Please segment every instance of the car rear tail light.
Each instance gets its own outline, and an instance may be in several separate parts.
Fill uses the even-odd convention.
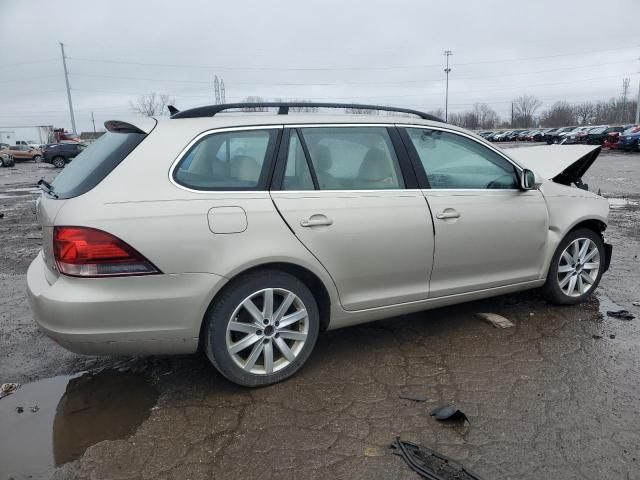
[[[150,261],[129,245],[115,236],[101,230],[85,227],[66,227],[54,227],[53,238],[53,252],[58,269],[61,273],[72,276],[89,277],[140,275],[144,275],[161,273]]]

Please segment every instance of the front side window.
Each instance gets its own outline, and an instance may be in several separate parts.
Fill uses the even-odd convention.
[[[302,128],[300,131],[307,147],[320,190],[375,190],[404,188],[404,183],[397,158],[387,130],[383,127],[323,127],[321,128]]]
[[[423,166],[431,189],[515,189],[519,186],[515,167],[509,162],[495,152],[475,141],[460,135],[441,131],[416,128],[407,128],[406,130]]]
[[[204,137],[191,147],[181,160],[174,172],[174,178],[177,183],[190,188],[202,190],[249,190],[264,189],[266,181],[266,167],[267,161],[272,155],[275,145],[278,131],[274,129],[261,129],[257,130],[238,131],[215,133]]]

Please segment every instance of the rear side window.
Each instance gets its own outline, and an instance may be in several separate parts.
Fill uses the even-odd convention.
[[[251,130],[215,133],[202,138],[190,148],[180,161],[174,171],[174,179],[177,183],[186,187],[198,190],[252,190],[265,189],[268,173],[268,167],[272,158],[276,143],[278,130],[274,129]]]
[[[125,133],[107,132],[77,155],[72,162],[65,167],[52,184],[55,194],[62,199],[72,198],[84,194],[93,188],[99,183],[143,141],[147,134],[130,132]]]

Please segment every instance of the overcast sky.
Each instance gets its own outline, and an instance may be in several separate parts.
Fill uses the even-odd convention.
[[[375,103],[431,110],[444,107],[444,50],[452,50],[449,102],[451,111],[462,111],[478,101],[490,104],[503,118],[510,114],[510,100],[521,94],[535,94],[548,106],[556,100],[577,101],[607,99],[620,94],[623,77],[631,77],[631,95],[637,95],[640,76],[640,0],[512,1],[343,0],[253,1],[72,1],[0,0],[0,126],[49,124],[71,128],[58,41],[65,44],[78,130],[91,130],[91,111],[95,112],[96,123],[130,114],[129,101],[149,92],[169,93],[179,108],[214,103],[213,76],[224,78],[227,102],[240,101],[249,95],[274,98]]]

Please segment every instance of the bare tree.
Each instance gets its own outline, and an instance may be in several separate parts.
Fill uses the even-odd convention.
[[[441,119],[444,119],[444,110],[441,108],[437,108],[439,109],[428,111],[427,113]]]
[[[146,116],[161,116],[169,113],[166,107],[176,102],[172,99],[171,99],[168,94],[159,94],[153,91],[153,93],[142,95],[135,100],[129,102],[131,110],[135,113]]]
[[[534,124],[535,114],[538,109],[543,103],[536,97],[532,95],[521,95],[521,96],[513,100],[514,116],[514,126],[521,127],[529,127]]]
[[[575,106],[575,113],[577,117],[578,123],[582,125],[589,124],[593,121],[596,114],[596,105],[592,102],[584,102]]]
[[[627,99],[629,91],[630,83],[630,78],[623,78],[622,87],[622,106],[620,118],[623,123],[625,121],[626,113]]]
[[[484,129],[490,128],[494,128],[499,121],[500,120],[498,115],[489,105],[476,103],[474,106],[473,111],[477,119],[478,127]]]
[[[263,103],[265,102],[264,98],[263,98],[259,96],[249,96],[244,99],[242,103]],[[244,112],[264,112],[268,110],[268,108],[266,107],[243,107],[242,110]]]
[[[380,111],[372,109],[356,108],[345,108],[345,113],[353,114],[368,115],[379,115]]]
[[[571,125],[577,123],[575,109],[572,105],[565,101],[560,101],[553,104],[554,105],[541,115],[541,124],[546,127],[559,127]]]

